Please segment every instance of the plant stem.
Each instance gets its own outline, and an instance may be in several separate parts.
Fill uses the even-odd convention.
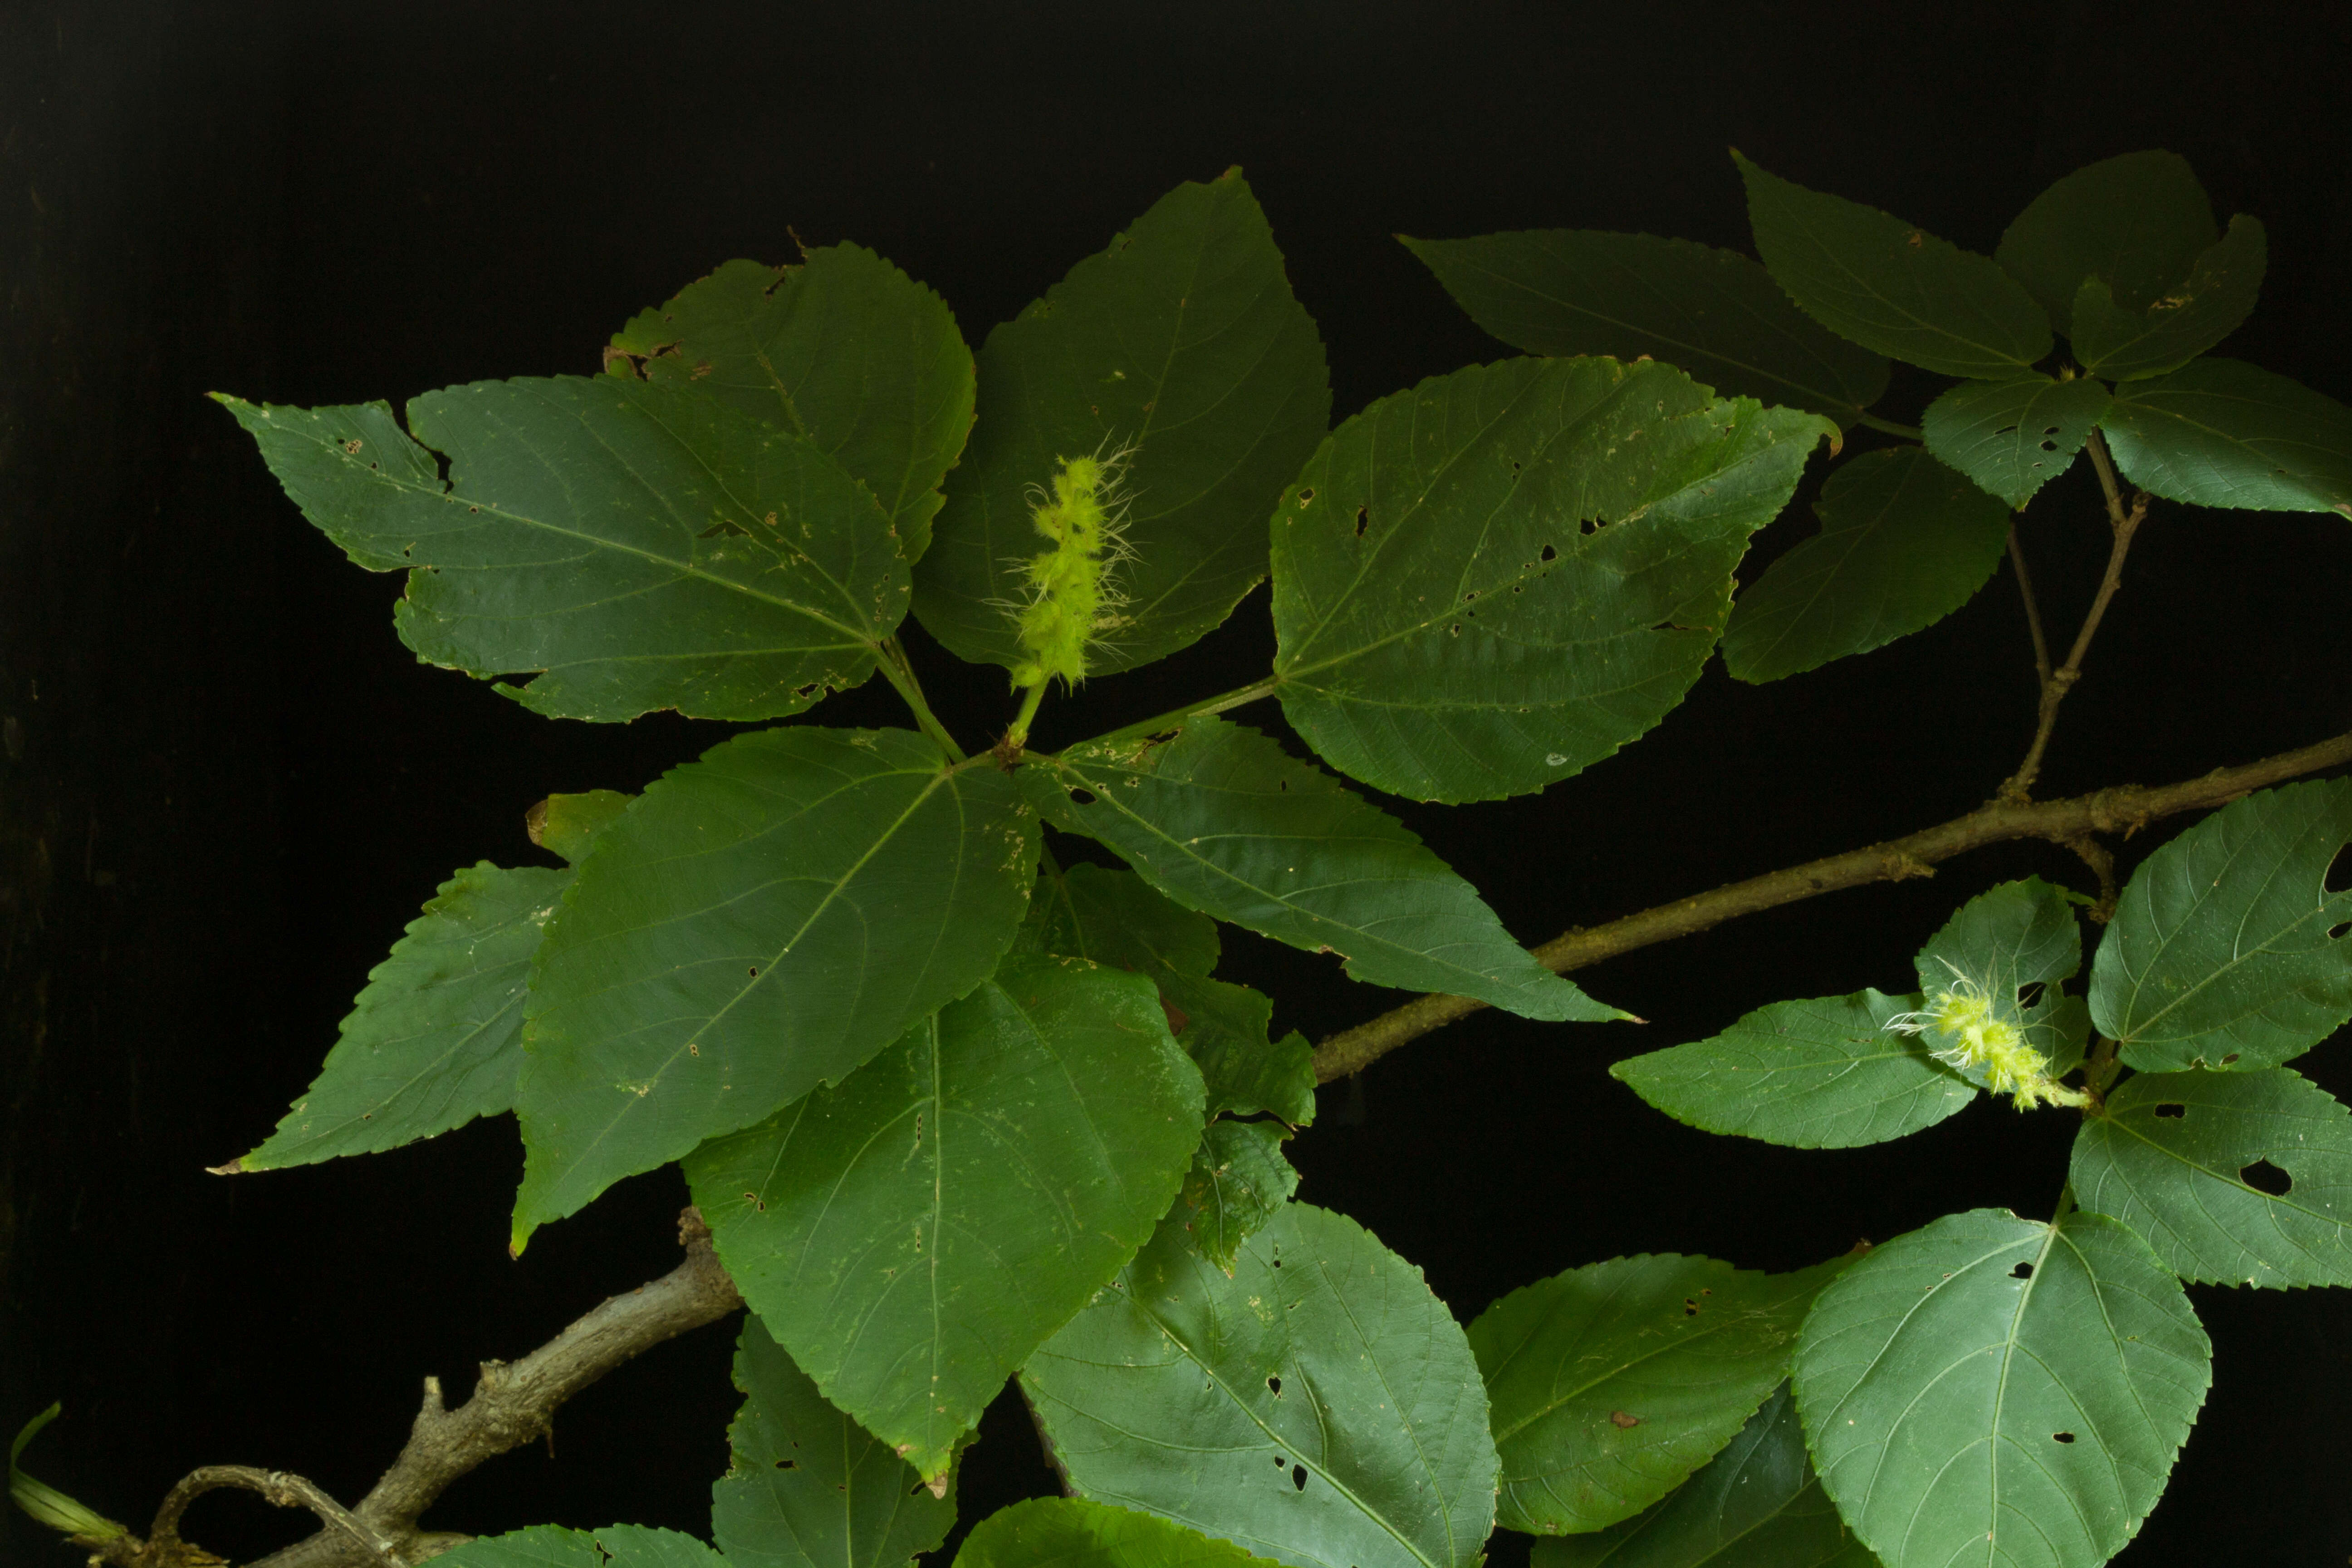
[[[1856,414],[1855,423],[1870,429],[1916,441],[1924,441],[1924,433],[1920,428],[1886,420],[1865,412]]]
[[[2095,428],[2085,445],[2105,492],[2112,531],[2111,550],[2105,574],[2064,664],[2042,679],[2035,734],[2023,762],[2000,790],[2000,798],[2018,802],[2030,800],[2062,702],[2080,677],[2082,664],[2107,607],[2119,586],[2125,561],[2137,531],[2146,517],[2148,498],[2143,491],[2126,508],[2103,439]],[[2039,647],[2040,658],[2046,662],[2046,645]]]
[[[964,762],[967,755],[930,710],[915,672],[902,645],[895,636],[884,639],[877,648],[877,662],[882,673],[904,700],[921,731],[941,747],[951,762]]]
[[[1281,684],[1278,677],[1268,677],[1263,680],[1132,723],[1094,739],[1092,744],[1106,744],[1133,738],[1143,737],[1180,727],[1188,720],[1219,713],[1262,699],[1274,693]]]
[[[2007,550],[2020,590],[2034,655],[2038,689],[2046,689],[2053,676],[2047,643],[2035,596],[2013,520],[2007,533]]]
[[[1531,951],[1549,969],[1564,973],[1653,944],[1692,934],[1720,923],[1830,891],[1932,873],[1933,864],[1993,843],[2036,837],[2068,847],[2099,830],[2131,833],[2163,816],[2217,805],[2287,779],[2352,762],[2352,732],[2257,762],[2163,786],[2120,785],[2070,799],[2042,803],[1997,799],[1969,815],[1906,837],[1760,876],[1586,929],[1575,929]],[[1486,1006],[1484,1002],[1431,994],[1324,1040],[1314,1051],[1318,1079],[1325,1083],[1355,1072],[1405,1043]]]
[[[1042,678],[1037,683],[1028,688],[1018,713],[1003,739],[1002,749],[1015,760],[1025,746],[1032,722],[1040,706],[1047,682]]]

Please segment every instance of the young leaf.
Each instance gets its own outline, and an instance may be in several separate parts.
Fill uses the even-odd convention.
[[[2193,505],[2269,510],[2336,510],[2352,517],[2352,409],[2298,383],[2239,361],[2212,357],[2196,360],[2160,380],[2121,387],[2103,423],[2116,461],[2131,482],[2155,495]]]
[[[1822,531],[1777,560],[1738,597],[1722,641],[1726,667],[1738,679],[1759,683],[1809,670],[1837,658],[1868,651],[1931,625],[1967,602],[1993,574],[2005,549],[2009,508],[1917,447],[1903,447],[1861,454],[1832,475],[1815,505]]]
[[[2075,358],[2093,374],[2118,380],[2147,378],[2175,371],[2228,337],[2252,310],[2266,266],[2266,237],[2260,221],[2241,214],[2233,217],[2223,238],[2199,256],[2185,279],[2142,309],[2120,302],[2107,281],[2097,276],[2084,278],[2074,303],[2070,341]]]
[[[1486,1383],[1501,1468],[1500,1525],[1542,1535],[1595,1531],[1633,1517],[1673,1490],[1732,1438],[1788,1373],[1790,1352],[1810,1302],[1848,1259],[1780,1276],[1741,1270],[1714,1259],[1664,1255],[1621,1258],[1569,1271],[1504,1297],[1470,1325],[1468,1338]]]
[[[1984,991],[2000,1017],[2018,1026],[2028,1043],[2048,1058],[2051,1077],[2061,1076],[2079,1064],[2087,1042],[2087,1016],[2078,1001],[2063,995],[2061,983],[2074,976],[2081,969],[2081,933],[2074,909],[2063,890],[2035,877],[1997,885],[1962,906],[1919,952],[1914,963],[1923,994],[1949,992],[1963,976]],[[1932,1030],[1922,1038],[1931,1049],[1949,1044]],[[1981,1070],[1964,1075],[1981,1086]]]
[[[586,858],[597,837],[634,802],[635,795],[610,790],[595,790],[583,793],[551,795],[533,805],[526,815],[526,829],[533,844],[555,853],[573,866]]]
[[[1212,717],[1192,719],[1171,740],[1075,747],[1056,759],[1035,755],[1019,773],[1025,794],[1055,826],[1094,837],[1120,854],[1155,888],[1180,903],[1308,951],[1339,952],[1350,976],[1373,984],[1474,997],[1526,1016],[1550,1021],[1625,1018],[1543,967],[1512,939],[1477,893],[1404,826],[1312,767],[1294,761],[1260,732]]]
[[[942,499],[937,487],[961,450],[974,416],[974,363],[948,307],[934,292],[869,250],[845,244],[803,251],[802,263],[778,268],[736,259],[688,286],[660,308],[641,312],[614,335],[606,355],[608,369],[661,384],[690,384],[774,426],[806,437],[867,488],[890,519],[906,561],[922,556]]]
[[[1844,997],[1777,1003],[1751,1012],[1717,1037],[1619,1061],[1610,1071],[1648,1103],[1684,1122],[1707,1131],[1802,1148],[1848,1148],[1896,1139],[1944,1121],[1975,1099],[1975,1089],[1936,1062],[1916,1040],[1885,1028],[1888,1021],[1920,1006],[1919,995],[1892,997],[1868,989]]]
[[[1292,1133],[1276,1123],[1217,1121],[1207,1128],[1178,1199],[1182,1223],[1202,1257],[1230,1276],[1234,1273],[1236,1254],[1244,1242],[1270,1221],[1294,1195],[1300,1177],[1280,1151]]]
[[[1228,1542],[1215,1540],[1156,1516],[1068,1498],[1040,1498],[1016,1503],[990,1516],[972,1530],[955,1557],[955,1568],[1246,1568],[1265,1563]]]
[[[1752,229],[1764,266],[1798,305],[1832,331],[1882,353],[1941,374],[1961,377],[2004,378],[2027,369],[2052,349],[2050,320],[2032,297],[1989,258],[1967,251],[1883,211],[1803,187],[1770,174],[1735,152],[1734,158],[1746,185]]]
[[[1889,374],[1886,359],[1827,331],[1798,309],[1759,263],[1737,252],[1647,235],[1575,230],[1544,230],[1496,234],[1455,240],[1402,239],[1483,330],[1527,353],[1558,357],[1605,355],[1628,362],[1648,356],[1682,368],[1722,393],[1818,412],[1848,426],[1885,392]]]
[[[2352,891],[2331,892],[2326,883],[2331,862],[2352,837],[2352,780],[2338,779],[2258,792],[2223,808],[2158,848],[2130,877],[2093,963],[2088,1001],[2098,1029],[2120,1043],[2123,1060],[2137,1070],[2154,1072],[2198,1067],[2250,1070],[2280,1065],[2316,1045],[2352,1016],[2352,942],[2331,932],[2352,921]]]
[[[543,1525],[468,1541],[433,1560],[447,1568],[735,1568],[709,1545],[679,1532],[640,1526],[613,1525],[588,1531]]]
[[[1150,981],[1078,959],[1010,961],[968,998],[950,1005],[835,1088],[812,1094],[756,1128],[706,1145],[687,1161],[687,1173],[722,1259],[751,1308],[832,1402],[894,1447],[928,1479],[942,1474],[958,1443],[1015,1368],[1144,1244],[1176,1194],[1201,1138],[1201,1076],[1171,1037]]]
[[[2084,378],[2063,380],[2031,375],[2006,380],[1964,382],[1936,397],[1921,421],[1927,450],[2015,509],[2022,509],[2042,485],[2065,471],[2108,406],[2111,394],[2100,382]]]
[[[1856,1534],[1890,1568],[1969,1563],[2095,1568],[2128,1542],[2157,1500],[2210,1382],[2210,1346],[2180,1287],[2139,1237],[2111,1217],[2077,1210],[2054,1226],[2021,1219],[2005,1210],[1950,1215],[1868,1254],[1822,1293],[1806,1321],[1796,1355],[1794,1392],[1822,1483]]]
[[[1877,1560],[1848,1531],[1813,1472],[1792,1398],[1784,1387],[1768,1399],[1736,1436],[1688,1482],[1644,1514],[1598,1532],[1538,1539],[1532,1549],[1531,1568],[1878,1568]]]
[[[485,862],[454,874],[370,975],[318,1078],[260,1147],[221,1168],[222,1173],[272,1169],[394,1148],[513,1108],[523,1052],[519,1041],[531,958],[572,874],[568,868],[500,868]]]
[[[712,1535],[731,1568],[898,1568],[940,1545],[955,1521],[955,1501],[923,1486],[914,1468],[828,1403],[772,1338],[758,1316],[746,1315],[734,1362],[733,1382],[747,1399],[729,1429],[731,1468],[713,1487]]]
[[[545,716],[621,721],[668,707],[695,717],[751,720],[787,715],[871,675],[875,647],[902,618],[909,591],[908,567],[873,497],[814,445],[693,391],[604,376],[480,383],[425,395],[408,404],[409,437],[383,403],[304,410],[222,397],[303,512],[363,568],[412,571],[394,619],[403,640],[425,660],[480,676],[543,671],[511,695]],[[436,471],[436,451],[448,458],[447,481]]]
[[[1007,777],[990,765],[949,769],[929,740],[909,731],[789,728],[742,734],[667,774],[603,836],[579,873],[534,966],[525,1074],[518,1099],[529,1158],[516,1212],[515,1247],[538,1225],[575,1211],[614,1181],[682,1156],[706,1138],[751,1124],[824,1082],[836,1081],[994,969],[1024,913],[1036,851],[1036,828]]]
[[[961,658],[1012,666],[1022,659],[1007,603],[1022,599],[1021,566],[1043,547],[1031,520],[1032,496],[1063,458],[1129,450],[1127,536],[1135,556],[1118,566],[1117,583],[1128,601],[1118,626],[1103,627],[1089,666],[1101,674],[1141,666],[1191,644],[1220,623],[1266,572],[1265,520],[1278,493],[1328,428],[1330,391],[1316,325],[1293,298],[1269,228],[1246,183],[1232,170],[1212,183],[1181,184],[1012,321],[993,331],[980,353],[979,424],[919,574],[917,613],[925,626]]]
[[[1176,1037],[1199,1066],[1208,1085],[1208,1114],[1252,1115],[1268,1111],[1295,1127],[1314,1121],[1316,1079],[1311,1048],[1297,1032],[1270,1041],[1271,1001],[1254,989],[1209,978],[1221,951],[1214,921],[1164,898],[1133,873],[1082,864],[1042,872],[1026,926],[1040,952],[1087,959],[1146,974],[1159,988]]]
[[[1655,363],[1528,359],[1465,369],[1380,401],[1331,434],[1275,513],[1273,559],[1277,689],[1286,715],[1311,746],[1341,771],[1390,793],[1455,803],[1536,791],[1607,756],[1646,731],[1679,702],[1703,667],[1727,613],[1734,570],[1751,534],[1783,508],[1812,448],[1836,427],[1822,416],[1718,400],[1679,371]]]
[[[2172,153],[2151,150],[2103,160],[2063,176],[2034,199],[2010,226],[1995,253],[1995,259],[2042,304],[2052,321],[2066,329],[2081,282],[2095,275],[2135,310],[2144,309],[2187,279],[2196,258],[2220,237],[2209,199],[2187,163]]]
[[[1493,1523],[1496,1464],[1483,1384],[1462,1331],[1414,1268],[1345,1216],[1293,1203],[1243,1247],[1232,1279],[1195,1252],[1176,1225],[1164,1225],[1144,1253],[1023,1369],[1022,1383],[1073,1488],[1082,1496],[1161,1515],[1300,1568],[1475,1568]]]
[[[2103,1114],[2086,1119],[2075,1143],[2071,1179],[2080,1204],[2119,1219],[2145,1237],[2168,1268],[2192,1281],[2272,1287],[2352,1284],[2352,1110],[2289,1068],[2234,1073],[2185,1072],[2135,1075],[2107,1097]]]

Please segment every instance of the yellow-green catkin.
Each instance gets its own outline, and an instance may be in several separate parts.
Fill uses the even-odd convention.
[[[1927,1008],[1888,1020],[1887,1029],[1909,1035],[1932,1034],[1951,1043],[1931,1054],[1957,1068],[1983,1071],[1990,1093],[2010,1096],[2021,1111],[2042,1105],[2088,1106],[2087,1092],[2064,1086],[2050,1075],[2048,1058],[2026,1041],[2016,1023],[2000,1016],[1985,987],[1962,974],[1950,986],[1929,994]]]
[[[1104,632],[1122,623],[1118,612],[1126,600],[1112,583],[1112,569],[1128,555],[1120,532],[1124,509],[1118,490],[1126,452],[1060,459],[1049,489],[1034,492],[1033,526],[1050,544],[1024,566],[1024,601],[1013,608],[1020,647],[1026,658],[1012,670],[1014,688],[1034,688],[1055,677],[1073,687],[1085,678],[1088,647]]]

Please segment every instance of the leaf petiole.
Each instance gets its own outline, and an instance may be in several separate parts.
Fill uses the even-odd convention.
[[[938,744],[952,763],[963,763],[968,756],[929,708],[913,668],[897,637],[885,637],[876,647],[877,660],[883,674],[906,702],[922,732]]]

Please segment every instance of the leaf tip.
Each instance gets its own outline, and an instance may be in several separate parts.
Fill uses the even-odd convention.
[[[258,1168],[247,1163],[252,1158],[252,1153],[232,1159],[222,1164],[205,1168],[207,1173],[224,1176],[244,1173]]]

